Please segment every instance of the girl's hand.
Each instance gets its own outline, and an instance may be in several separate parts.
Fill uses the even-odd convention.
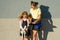
[[[32,22],[32,24],[36,24],[36,22]]]
[[[27,29],[24,29],[25,32],[27,32]]]

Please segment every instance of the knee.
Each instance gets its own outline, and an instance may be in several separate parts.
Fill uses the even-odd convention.
[[[37,35],[38,34],[34,33],[33,36],[36,37]]]

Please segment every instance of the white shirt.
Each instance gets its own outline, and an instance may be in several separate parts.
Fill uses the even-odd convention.
[[[29,26],[29,22],[28,19],[22,19],[19,21],[20,29],[24,30],[26,27],[23,28],[22,25],[22,21],[25,20],[23,21],[27,20],[27,26]]]
[[[38,8],[34,10],[33,10],[31,7],[30,12],[32,16],[32,18],[37,19],[38,15],[42,14],[41,13],[41,12],[40,8]]]

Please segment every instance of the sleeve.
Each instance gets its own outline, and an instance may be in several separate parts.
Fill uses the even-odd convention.
[[[30,15],[32,11],[32,10],[31,8],[30,11]]]
[[[27,22],[28,23],[27,25],[28,27],[30,23],[28,19]]]
[[[19,21],[20,29],[22,29],[23,31],[22,24],[22,20]]]
[[[39,7],[38,9],[38,15],[42,14],[41,13],[41,9]]]
[[[40,19],[41,17],[41,10],[42,9],[38,8],[38,14],[37,19]]]

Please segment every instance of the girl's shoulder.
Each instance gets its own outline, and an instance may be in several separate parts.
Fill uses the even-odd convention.
[[[34,10],[32,9],[31,7],[30,11]]]
[[[41,9],[40,10],[39,6],[37,10],[40,11]]]
[[[23,19],[20,19],[19,22],[22,22]]]
[[[29,19],[26,20],[29,21]]]
[[[26,19],[22,19],[22,20],[26,21],[30,21],[29,20],[27,17]]]
[[[32,10],[32,8],[29,9]]]
[[[40,10],[39,6],[37,9],[38,10]]]

